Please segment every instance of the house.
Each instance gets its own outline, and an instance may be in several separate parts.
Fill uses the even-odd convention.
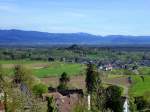
[[[150,60],[140,60],[139,63],[139,65],[143,66],[147,66],[150,67]]]
[[[111,64],[106,64],[108,65],[105,65],[103,69],[106,71],[111,71],[113,67],[112,66]]]
[[[104,65],[100,65],[98,68],[99,70],[110,71],[114,68],[113,67],[112,64],[102,64]]]
[[[46,100],[47,97],[53,97],[57,108],[59,112],[71,112],[73,108],[80,100],[83,94],[83,91],[81,89],[67,90],[62,90],[52,89],[53,88],[49,89],[49,93],[46,93],[41,96],[43,96],[43,100]]]

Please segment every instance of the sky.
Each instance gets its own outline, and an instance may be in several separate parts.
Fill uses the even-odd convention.
[[[67,33],[84,32],[99,35],[150,35],[150,0],[0,0],[0,29],[13,29],[30,30],[47,32],[56,33]]]

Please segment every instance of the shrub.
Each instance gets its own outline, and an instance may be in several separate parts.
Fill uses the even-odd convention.
[[[33,93],[38,96],[42,96],[42,94],[48,92],[48,87],[44,84],[41,83],[36,85],[33,87]]]

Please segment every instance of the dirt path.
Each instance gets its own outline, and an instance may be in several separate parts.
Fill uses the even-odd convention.
[[[104,83],[114,85],[121,87],[123,87],[124,91],[123,92],[123,96],[128,96],[128,89],[130,85],[128,82],[127,77],[123,76],[124,77],[112,78],[108,79],[104,79]]]

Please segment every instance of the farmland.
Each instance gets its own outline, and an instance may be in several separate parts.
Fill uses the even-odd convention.
[[[71,85],[75,87],[80,87],[78,86],[82,85],[81,88],[85,88],[85,79],[83,75],[85,74],[85,65],[72,63],[67,63],[55,61],[56,62],[38,61],[34,61],[20,60],[8,61],[10,60],[4,61],[6,60],[1,60],[0,63],[1,64],[3,65],[9,75],[12,75],[13,73],[13,69],[14,65],[19,64],[21,64],[25,66],[26,67],[31,69],[34,75],[42,79],[42,81],[43,81],[49,85],[53,85],[54,86],[58,85],[58,77],[56,76],[59,76],[64,72],[68,73],[69,76],[71,76],[70,86]],[[147,75],[145,77],[145,81],[143,82],[140,77],[141,76],[132,76],[133,82],[133,83],[130,87],[129,92],[134,96],[140,96],[144,94],[144,92],[149,91],[150,91],[149,84],[150,86],[150,77]],[[122,70],[114,70],[110,73],[112,74],[106,75],[108,76],[106,80],[103,82],[107,83],[111,83],[115,85],[117,85],[124,88],[130,86],[124,81],[127,81],[127,76],[122,75]],[[145,74],[147,74],[149,73],[150,69],[147,67],[142,67],[144,68],[140,68],[140,71]],[[114,74],[118,74],[119,75],[114,75]]]
[[[20,61],[22,60],[18,61],[20,60],[12,61],[2,61],[4,60],[0,61],[0,64],[2,64],[6,70],[9,75],[12,75],[13,74],[13,70],[12,70],[15,65],[17,64],[21,64],[26,67],[31,69],[34,75],[36,75],[38,77],[44,77],[55,76],[59,76],[64,72],[68,73],[68,75],[79,75],[83,74],[85,70],[85,66],[80,64],[67,63],[61,62],[55,62],[39,61],[26,61],[24,60]]]
[[[59,76],[64,72],[68,73],[69,76],[71,76],[71,81],[70,85],[72,85],[76,87],[82,84],[82,88],[86,87],[83,85],[84,83],[84,76],[81,76],[81,75],[85,74],[85,65],[78,64],[72,63],[67,63],[61,62],[55,61],[57,62],[38,61],[33,61],[19,60],[9,61],[1,60],[0,63],[1,64],[3,65],[9,75],[11,75],[13,74],[13,70],[14,65],[19,64],[21,64],[28,68],[30,68],[35,76],[42,78],[43,81],[51,85],[57,86],[55,85],[58,84],[58,77],[56,76]],[[130,94],[132,94],[134,96],[140,96],[144,94],[144,92],[149,91],[150,91],[149,84],[150,86],[150,78],[149,76],[145,76],[145,81],[143,82],[140,77],[141,76],[132,76],[133,82],[133,83],[130,88]],[[112,74],[108,75],[108,79],[107,80],[105,79],[106,82],[113,83],[115,82],[115,85],[120,85],[120,87],[125,87],[125,82],[122,86],[121,81],[122,80],[126,80],[127,76],[121,75],[122,72],[119,70],[114,70],[113,69]],[[144,71],[144,74],[146,74],[149,72],[149,68],[148,67],[142,68],[140,68],[140,71]],[[112,75],[116,73],[118,73],[118,75]],[[47,78],[50,77],[52,77],[51,78]],[[52,81],[51,79],[52,79],[54,80]],[[79,74],[80,76],[78,76]],[[76,77],[77,76],[79,77]],[[127,86],[128,88],[128,85]]]
[[[150,89],[149,87],[150,83],[150,59],[149,54],[145,54],[145,50],[139,51],[135,50],[131,51],[121,49],[117,49],[111,48],[113,49],[97,48],[88,47],[86,48],[79,47],[75,45],[71,46],[66,48],[39,48],[41,49],[35,48],[24,48],[20,49],[12,48],[13,50],[10,48],[1,49],[0,60],[0,64],[6,73],[7,75],[4,74],[6,77],[11,79],[18,74],[16,74],[16,70],[15,65],[23,65],[22,68],[23,68],[21,74],[25,77],[23,78],[29,77],[28,81],[32,80],[30,76],[32,76],[36,79],[35,87],[40,87],[36,89],[51,88],[53,88],[57,90],[61,90],[61,86],[66,88],[63,90],[74,90],[78,89],[82,91],[86,96],[87,90],[87,81],[86,83],[87,74],[86,70],[91,70],[86,65],[87,63],[92,64],[94,72],[90,72],[90,79],[94,78],[94,73],[98,72],[99,76],[95,76],[98,78],[98,85],[102,86],[104,91],[108,89],[118,88],[120,92],[120,96],[124,98],[125,97],[129,98],[132,97],[136,99],[144,97],[149,97],[149,93]],[[67,83],[62,83],[60,79],[64,78],[65,76]],[[132,82],[131,84],[128,77],[131,77]],[[144,77],[144,81],[142,80],[141,75]],[[113,90],[112,93],[115,91],[117,90]],[[36,83],[41,83],[37,85]],[[62,84],[66,84],[65,86]],[[142,100],[145,101],[145,99]]]

